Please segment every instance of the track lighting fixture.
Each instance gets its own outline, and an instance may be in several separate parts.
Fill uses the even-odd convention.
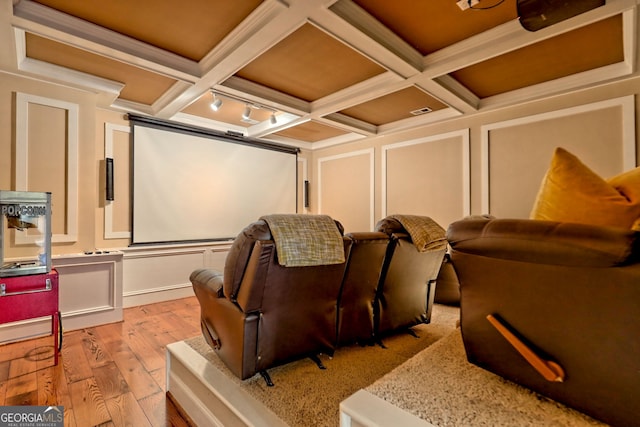
[[[242,115],[242,117],[244,120],[248,120],[251,114],[251,108],[249,104],[246,104],[246,106]]]
[[[245,103],[245,107],[241,116],[242,120],[248,123],[254,124],[259,123],[255,120],[249,119],[252,113],[252,109],[262,110],[266,110],[270,112],[269,123],[272,125],[276,125],[278,121],[276,115],[278,110],[262,104],[252,102],[252,101],[232,95],[224,93],[221,94],[210,88],[210,90],[212,97],[210,106],[213,111],[219,111],[223,104],[223,98],[227,98],[233,101]],[[260,120],[264,120],[261,117]]]
[[[222,100],[216,96],[216,94],[212,92],[212,94],[213,98],[211,103],[210,106],[213,111],[218,111],[222,105]]]

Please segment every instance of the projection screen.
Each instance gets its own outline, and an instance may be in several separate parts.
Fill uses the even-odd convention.
[[[132,227],[132,244],[151,244],[211,240],[224,240],[234,238],[243,228],[263,215],[274,213],[295,213],[297,209],[297,149],[258,141],[240,140],[219,135],[187,131],[188,127],[181,125],[177,128],[146,124],[130,118],[132,125],[133,144]]]

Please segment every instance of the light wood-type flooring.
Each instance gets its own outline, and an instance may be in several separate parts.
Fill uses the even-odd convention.
[[[166,344],[200,335],[199,306],[195,297],[175,300],[124,309],[124,321],[80,330],[64,331],[61,356],[57,366],[53,366],[53,336],[48,336],[15,343],[0,345],[0,405],[8,406],[21,405],[64,406],[65,427],[108,426],[188,426],[189,424],[166,395]]]

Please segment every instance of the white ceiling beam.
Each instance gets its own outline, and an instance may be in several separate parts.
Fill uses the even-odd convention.
[[[214,87],[215,89],[233,96],[252,99],[254,96],[256,102],[272,107],[277,110],[294,112],[301,115],[311,113],[311,108],[310,103],[295,97],[236,76],[232,76],[224,81],[224,83]]]
[[[365,135],[357,133],[350,133],[341,135],[313,143],[311,149],[315,150],[348,143],[354,142],[365,138]]]
[[[107,99],[116,98],[113,107],[154,115],[163,118],[183,117],[182,110],[212,88],[258,102],[296,116],[273,129],[263,124],[244,129],[250,133],[265,137],[271,133],[312,119],[350,132],[346,136],[332,139],[332,144],[359,138],[365,135],[385,134],[461,115],[554,95],[590,85],[601,84],[637,72],[638,50],[637,10],[640,0],[610,0],[603,6],[536,32],[527,32],[516,19],[424,57],[351,0],[266,0],[221,42],[198,63],[46,7],[31,0],[1,2],[0,16],[7,21],[8,37],[0,39],[0,47],[8,47],[3,52],[15,51],[16,62],[24,72],[64,82],[70,86],[107,93]],[[451,72],[621,13],[623,14],[624,62],[481,100],[449,76]],[[306,23],[310,23],[385,68],[388,72],[310,103],[233,76],[236,72]],[[31,60],[24,55],[24,30],[103,56],[174,78],[178,81],[159,99],[150,106],[118,100],[117,95],[122,88],[117,83]],[[415,84],[451,107],[414,118],[406,119],[378,127],[341,115],[339,111]],[[10,69],[9,65],[2,63],[4,70]]]
[[[377,126],[338,112],[335,112],[322,117],[318,117],[317,120],[331,126],[371,136],[376,135],[378,130]]]
[[[390,72],[386,72],[326,96],[311,103],[311,114],[322,116],[334,111],[339,111],[379,97],[388,93],[402,89],[410,85],[403,79],[394,73]]]
[[[16,62],[18,70],[36,77],[46,75],[49,80],[58,82],[67,86],[91,92],[98,95],[98,102],[100,106],[107,107],[117,100],[125,84],[85,73],[73,70],[53,64],[33,59],[26,57],[26,51],[25,34],[24,30],[18,29],[14,29],[14,35],[16,54]]]
[[[318,27],[353,49],[359,52],[388,70],[396,73],[400,76],[407,78],[422,71],[422,55],[414,48],[353,2],[349,0],[340,0],[328,9],[319,10],[310,17],[310,21]]]
[[[422,75],[409,79],[411,82],[442,102],[448,105],[452,108],[463,113],[472,113],[477,111],[480,106],[480,100],[476,95],[449,76],[446,75],[436,79]]]
[[[394,122],[382,125],[378,127],[377,135],[384,135],[421,126],[427,125],[461,116],[462,113],[452,108],[447,108],[434,111],[418,116],[404,119]]]
[[[286,12],[288,8],[284,3],[274,0],[268,0],[263,3],[236,27],[216,46],[200,61],[201,70],[203,75],[212,70],[231,55],[236,54],[236,50],[249,43],[257,30],[269,25],[272,20],[276,19],[278,15]],[[273,44],[290,34],[281,30],[270,40]],[[248,54],[255,55],[255,51],[252,48]]]
[[[29,0],[22,0],[14,6],[14,17],[11,23],[14,27],[93,53],[178,79],[193,82],[198,78],[199,68],[197,63],[172,53],[64,13],[58,11]]]
[[[203,74],[200,80],[192,87],[187,90],[172,103],[158,112],[158,117],[169,118],[177,113],[194,101],[211,88],[222,83],[247,64],[301,26],[306,23],[310,8],[317,8],[323,2],[317,1],[295,1],[288,7],[275,0],[269,0],[259,7],[269,9],[270,13],[264,13],[269,19],[257,19],[253,21],[251,26],[246,26],[231,36],[238,44],[233,48],[228,44],[224,44],[219,49],[226,51],[224,55],[211,52],[207,57],[208,64],[211,68]]]
[[[275,124],[271,124],[270,120],[265,120],[248,128],[248,132],[247,135],[254,138],[260,138],[267,135],[285,130],[299,123],[301,118],[302,117],[289,113],[282,113],[277,115]]]
[[[578,28],[624,12],[635,7],[636,0],[609,0],[605,5],[584,13],[572,18],[535,32],[531,32],[524,29],[517,20],[508,22],[426,56],[424,60],[424,75],[430,78],[436,78],[449,73],[507,53]]]
[[[486,98],[481,101],[480,109],[485,110],[503,107],[514,104],[532,101],[552,96],[556,96],[571,92],[584,87],[593,87],[606,84],[619,77],[630,75],[630,69],[622,62],[575,74],[569,76],[511,91],[507,93],[496,95]]]

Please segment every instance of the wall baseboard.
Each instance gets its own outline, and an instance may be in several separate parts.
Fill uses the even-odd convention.
[[[193,270],[204,267],[222,270],[231,243],[225,243],[202,245],[186,245],[159,247],[128,248],[117,251],[87,254],[76,254],[55,256],[52,261],[53,266],[58,271],[60,279],[60,307],[63,331],[69,331],[122,321],[124,308],[189,297],[194,295],[188,276]],[[51,318],[45,317],[0,325],[0,343],[18,341],[51,334]]]
[[[172,288],[154,289],[143,292],[134,293],[123,295],[123,306],[126,308],[172,300],[194,296],[194,293],[191,284],[186,284],[179,287]]]
[[[122,291],[123,277],[122,252],[114,251],[107,254],[76,254],[57,256],[52,259],[52,264],[59,274],[59,309],[62,314],[62,325],[63,331],[75,330],[102,324],[118,322],[123,319]],[[51,317],[43,317],[0,325],[0,342],[17,341],[51,334]]]
[[[124,254],[124,279],[123,302],[125,307],[130,307],[192,296],[194,295],[189,278],[192,271],[199,268],[212,268],[222,271],[231,242],[205,244],[130,247],[122,250]]]

